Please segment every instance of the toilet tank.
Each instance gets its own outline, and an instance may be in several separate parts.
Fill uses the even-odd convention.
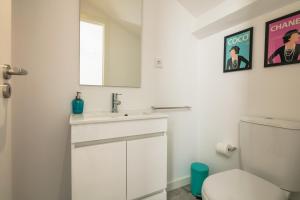
[[[270,118],[248,117],[242,117],[240,124],[240,155],[241,167],[242,169],[265,179],[285,190],[292,192],[300,192],[300,122],[274,119]]]

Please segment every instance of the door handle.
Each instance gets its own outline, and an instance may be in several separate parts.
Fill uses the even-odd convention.
[[[9,80],[13,75],[27,75],[28,73],[25,69],[19,68],[12,68],[10,65],[6,64],[0,64],[0,69],[2,66],[3,70],[3,77],[5,80]],[[10,84],[9,83],[5,83],[2,85],[0,85],[0,88],[2,88],[2,94],[4,98],[9,98],[11,97],[12,89]]]
[[[21,68],[13,68],[9,65],[7,64],[3,64],[5,65],[1,65],[4,69],[3,74],[3,78],[7,80],[11,78],[12,75],[27,75],[28,73],[25,69]]]

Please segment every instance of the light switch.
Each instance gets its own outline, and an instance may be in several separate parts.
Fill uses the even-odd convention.
[[[159,57],[158,56],[155,60],[155,67],[158,68],[163,68],[163,66],[162,59]]]

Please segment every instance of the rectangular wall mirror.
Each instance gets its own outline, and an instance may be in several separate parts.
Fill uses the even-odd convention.
[[[141,83],[141,46],[142,24],[142,0],[80,0],[80,85],[106,86],[125,87],[140,87]]]

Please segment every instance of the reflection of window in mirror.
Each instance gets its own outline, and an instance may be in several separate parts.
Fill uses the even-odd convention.
[[[103,24],[87,22],[88,21],[80,21],[80,79],[80,85],[103,85],[104,56],[104,45],[105,37],[104,39],[105,27]]]

